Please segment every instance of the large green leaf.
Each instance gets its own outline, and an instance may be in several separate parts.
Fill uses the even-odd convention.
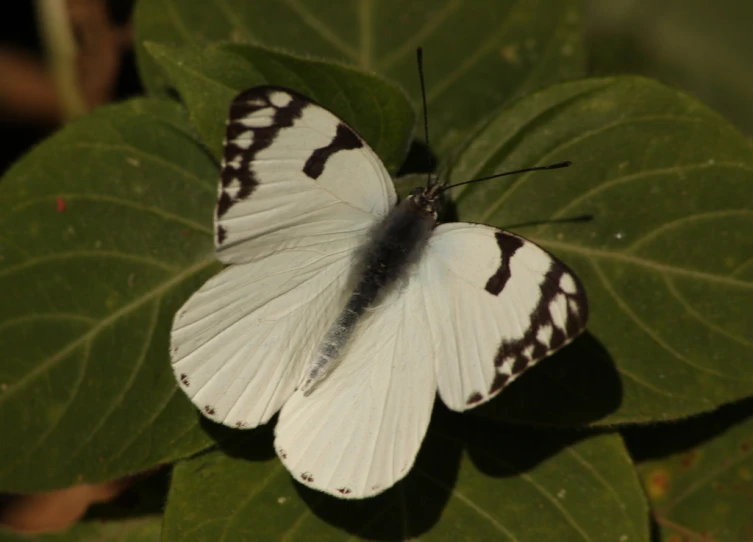
[[[753,491],[753,402],[748,401],[725,411],[747,412],[748,417],[715,437],[708,439],[709,429],[719,422],[717,414],[670,427],[656,427],[632,431],[631,441],[642,448],[644,453],[651,449],[668,445],[677,448],[678,443],[697,436],[703,439],[668,457],[650,460],[640,464],[639,469],[647,494],[654,507],[654,518],[659,528],[662,540],[669,542],[685,540],[744,541],[753,540],[753,517],[751,513],[751,498]]]
[[[580,17],[577,0],[494,0],[481,2],[474,0],[420,0],[408,2],[401,0],[337,0],[326,2],[311,0],[270,1],[218,0],[203,2],[181,2],[174,0],[142,0],[136,8],[136,48],[141,72],[147,88],[155,92],[169,83],[144,47],[144,42],[182,43],[203,45],[214,40],[253,43],[344,62],[385,76],[400,84],[410,93],[415,105],[419,105],[419,89],[415,58],[415,48],[421,44],[425,49],[427,91],[434,146],[441,151],[464,137],[467,130],[500,104],[514,97],[557,81],[582,75],[584,60],[580,29]]]
[[[168,331],[174,313],[191,292],[218,268],[213,256],[210,225],[216,190],[217,165],[200,146],[181,106],[163,100],[139,100],[103,109],[66,127],[17,163],[0,182],[0,339],[3,349],[0,379],[0,482],[3,490],[28,491],[61,487],[81,480],[96,481],[132,473],[191,454],[213,442],[197,424],[197,413],[177,389],[168,362]]]
[[[114,521],[84,521],[62,532],[31,535],[14,533],[0,528],[0,542],[141,542],[159,542],[161,538],[161,517],[147,517],[143,518]]]
[[[554,360],[544,362],[484,410],[504,418],[544,423],[631,422],[680,418],[753,394],[753,222],[753,148],[750,142],[721,118],[691,98],[649,80],[625,77],[585,80],[557,85],[521,100],[489,122],[465,149],[451,175],[454,182],[502,171],[571,159],[573,167],[459,187],[454,197],[459,218],[511,227],[562,258],[583,280],[592,306],[588,333]],[[589,214],[591,222],[557,222]]]
[[[618,435],[586,437],[558,432],[524,430],[442,410],[434,420],[415,467],[404,481],[380,496],[362,501],[342,501],[304,487],[293,480],[273,453],[271,432],[267,427],[227,442],[225,448],[177,464],[167,505],[164,528],[164,541],[221,540],[340,540],[356,538],[391,540],[419,538],[423,540],[465,540],[566,541],[599,540],[648,541],[648,508],[631,462]]]
[[[318,102],[336,114],[359,132],[394,173],[404,160],[414,123],[414,113],[404,93],[395,85],[376,76],[337,64],[308,60],[251,46],[221,44],[200,49],[195,47],[173,47],[149,43],[147,47],[163,68],[187,105],[193,122],[207,145],[216,155],[220,156],[230,101],[243,89],[262,84],[273,84],[291,88]]]

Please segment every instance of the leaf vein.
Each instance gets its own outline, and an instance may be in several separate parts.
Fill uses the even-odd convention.
[[[674,115],[645,115],[640,117],[636,117],[626,120],[622,119],[599,127],[594,129],[581,132],[577,135],[558,144],[538,159],[536,164],[543,164],[548,163],[552,160],[552,156],[560,152],[588,139],[600,136],[604,133],[614,128],[642,122],[648,122],[658,120],[668,120],[690,122],[701,122],[702,119],[681,117]],[[521,186],[533,173],[526,173],[518,177],[502,195],[493,203],[489,207],[479,220],[479,222],[488,222],[491,215],[499,209],[515,190]]]
[[[662,275],[662,279],[671,295],[675,298],[690,315],[707,327],[719,333],[736,342],[749,346],[753,346],[753,342],[738,336],[715,324],[703,317],[682,295],[677,289],[675,285],[666,275]]]
[[[452,497],[456,498],[481,517],[486,520],[501,533],[507,537],[513,542],[520,542],[520,540],[510,531],[501,524],[488,512],[479,506],[457,489],[457,487],[453,488],[448,486],[441,481],[423,471],[419,471],[422,476],[449,493]]]
[[[150,265],[168,271],[174,272],[178,268],[147,257],[113,251],[89,250],[78,250],[46,255],[32,259],[7,268],[0,271],[0,278],[18,271],[22,271],[35,266],[39,264],[43,264],[54,261],[66,260],[76,258],[115,258]]]
[[[81,345],[86,344],[98,334],[120,318],[136,310],[143,304],[160,296],[182,281],[216,263],[213,256],[200,261],[166,281],[160,286],[118,309],[109,316],[101,320],[86,332],[40,363],[14,384],[13,388],[9,388],[0,397],[0,404],[12,396],[14,391],[19,389],[59,363],[70,353]]]
[[[687,222],[691,222],[708,218],[720,218],[732,216],[748,215],[753,217],[753,210],[743,209],[722,209],[720,210],[708,211],[685,216],[666,222],[637,239],[631,244],[623,249],[623,253],[632,254],[639,248],[668,230],[673,229]]]
[[[147,328],[147,336],[144,341],[144,344],[134,364],[131,373],[117,395],[111,397],[111,404],[101,415],[98,422],[94,426],[88,436],[82,439],[78,446],[71,451],[69,457],[71,460],[79,454],[84,448],[104,426],[115,410],[120,405],[123,398],[133,386],[137,375],[143,365],[154,336],[154,332],[157,325],[157,318],[159,311],[159,303],[155,303],[150,318]]]
[[[616,303],[631,320],[635,323],[637,327],[652,339],[655,343],[677,359],[697,370],[721,378],[732,378],[729,376],[697,364],[688,359],[673,348],[648,326],[637,314],[633,312],[628,303],[618,294],[601,268],[594,261],[593,266],[596,273],[605,289],[612,297]]]
[[[300,20],[320,35],[323,39],[329,43],[342,53],[355,61],[359,60],[359,56],[355,49],[339,38],[332,30],[316,17],[299,2],[296,0],[285,0],[285,3],[299,16]]]

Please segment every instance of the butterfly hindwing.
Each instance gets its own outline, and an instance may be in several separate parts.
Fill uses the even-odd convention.
[[[412,466],[426,432],[436,394],[436,382],[431,360],[435,354],[428,323],[428,318],[420,289],[408,287],[404,290],[395,288],[367,314],[346,348],[336,369],[308,396],[297,390],[282,408],[275,431],[275,447],[280,458],[294,477],[306,485],[341,498],[363,498],[380,493],[404,477]]]
[[[428,311],[432,336],[437,345],[437,355],[434,360],[439,394],[445,404],[456,412],[469,409],[493,397],[535,363],[562,347],[583,331],[587,319],[588,307],[585,293],[576,276],[561,262],[533,243],[513,234],[489,226],[465,223],[451,223],[437,226],[421,263],[420,282],[427,306],[436,308]]]
[[[233,427],[254,427],[269,420],[289,397],[299,380],[305,361],[315,353],[331,322],[338,314],[352,258],[351,254],[357,243],[340,240],[312,249],[285,249],[260,260],[228,267],[203,285],[176,314],[171,335],[171,355],[174,372],[180,385],[198,408],[209,418]]]

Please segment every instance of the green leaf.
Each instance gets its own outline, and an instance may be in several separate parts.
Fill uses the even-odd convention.
[[[404,93],[396,86],[376,76],[337,64],[304,59],[255,47],[223,44],[200,49],[195,47],[174,47],[156,44],[147,44],[147,48],[158,61],[187,105],[193,122],[206,144],[218,158],[220,157],[230,102],[240,91],[257,85],[270,84],[284,86],[298,91],[329,109],[358,131],[394,173],[404,159],[414,123],[414,113]]]
[[[3,362],[0,366],[0,424],[4,446],[0,446],[0,487],[7,491],[34,491],[62,487],[81,481],[101,481],[136,472],[194,453],[213,442],[199,427],[195,410],[177,389],[168,361],[168,333],[174,313],[185,299],[219,268],[214,259],[210,225],[216,190],[217,166],[199,145],[182,108],[172,102],[151,99],[134,101],[101,109],[63,129],[18,162],[0,182],[0,343],[3,347]]]
[[[298,0],[294,2],[250,2],[243,0],[229,0],[205,2],[177,2],[173,0],[152,0],[138,3],[135,15],[136,49],[141,73],[147,89],[158,91],[168,85],[166,77],[145,50],[144,42],[204,45],[208,42],[225,41],[252,43],[344,62],[391,79],[407,90],[416,106],[421,103],[414,50],[420,45],[424,47],[428,99],[434,148],[443,151],[464,138],[467,130],[503,102],[558,81],[582,75],[585,68],[577,0],[498,0],[481,4],[468,0],[449,0],[439,3],[433,0],[330,1]]]
[[[103,522],[99,521],[84,521],[77,524],[65,531],[58,533],[39,534],[33,535],[19,534],[0,528],[0,542],[99,542],[103,541],[112,542],[159,542],[161,538],[161,518],[156,517]]]
[[[224,450],[212,452],[176,465],[165,515],[164,538],[165,542],[228,539],[281,540],[401,539],[444,540],[514,540],[518,541],[649,540],[647,505],[631,462],[618,435],[605,435],[582,439],[582,435],[517,429],[486,420],[440,411],[434,419],[416,465],[406,479],[380,496],[362,501],[342,501],[296,484],[273,453],[271,429],[258,429],[227,444]]]
[[[667,541],[692,540],[745,541],[753,539],[750,499],[753,491],[753,402],[739,405],[749,416],[731,428],[709,440],[705,440],[670,456],[641,463],[639,469],[646,491],[654,507],[654,517],[661,534],[661,539]],[[651,444],[662,439],[671,444],[670,440],[687,439],[690,429],[702,430],[705,434],[714,424],[714,420],[708,417],[701,420],[693,420],[675,427],[650,428],[646,430],[636,430],[633,440],[640,444]]]
[[[753,344],[753,149],[750,142],[721,118],[691,98],[649,80],[625,77],[584,80],[557,85],[521,100],[489,122],[462,153],[451,177],[456,182],[498,172],[572,159],[572,167],[459,187],[454,195],[460,219],[508,226],[557,255],[575,270],[586,287],[590,302],[589,333],[552,360],[546,361],[514,385],[484,411],[489,414],[525,422],[572,424],[597,421],[604,424],[671,419],[698,413],[753,394],[753,374],[750,370]],[[560,221],[590,214],[591,222]]]

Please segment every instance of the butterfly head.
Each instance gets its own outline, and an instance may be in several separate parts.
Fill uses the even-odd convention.
[[[420,210],[426,214],[432,216],[436,221],[441,207],[441,203],[440,199],[441,191],[436,189],[440,187],[438,182],[437,184],[433,184],[428,187],[416,187],[407,198],[412,201]]]

